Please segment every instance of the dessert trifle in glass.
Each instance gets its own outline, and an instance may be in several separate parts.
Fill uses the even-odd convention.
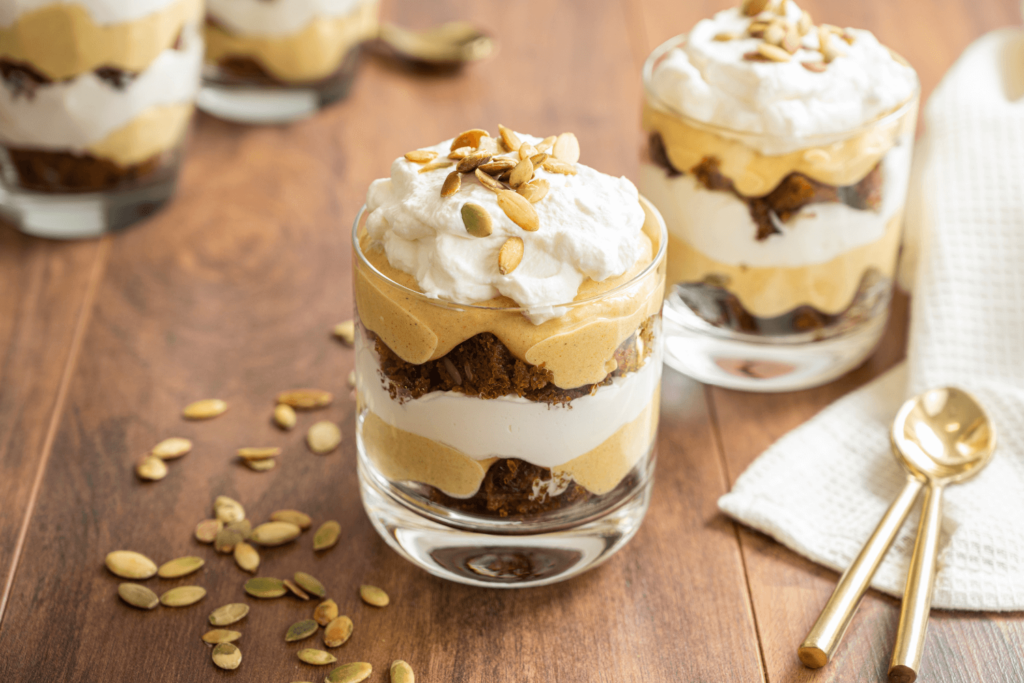
[[[207,0],[206,38],[207,48],[203,90],[199,99],[200,109],[219,117],[244,123],[280,123],[308,117],[322,107],[346,96],[356,71],[361,43],[377,33],[379,7],[377,0]]]
[[[107,0],[6,0],[0,3],[0,205],[3,216],[27,233],[56,238],[88,237],[127,225],[153,212],[174,194],[181,150],[198,92],[203,49],[199,26],[202,19],[202,0],[141,0],[114,2]]]
[[[920,88],[914,70],[867,31],[815,24],[793,1],[754,0],[699,22],[689,34],[673,38],[655,50],[644,65],[646,153],[639,188],[663,213],[669,230],[668,291],[665,314],[666,363],[702,381],[734,388],[763,391],[800,389],[824,383],[857,366],[875,349],[887,319],[900,240]]]
[[[475,585],[518,587],[564,580],[608,558],[638,530],[649,501],[659,404],[662,355],[660,315],[664,286],[665,227],[659,215],[627,179],[611,177],[578,163],[579,146],[572,133],[540,139],[500,127],[499,137],[474,129],[446,142],[410,152],[392,163],[391,177],[374,181],[352,234],[355,257],[357,425],[360,481],[365,510],[384,539],[404,556],[437,576]]]

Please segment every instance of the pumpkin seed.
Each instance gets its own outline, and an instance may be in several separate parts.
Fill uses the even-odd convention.
[[[311,451],[317,454],[325,455],[330,453],[337,449],[342,440],[342,434],[340,428],[337,424],[329,421],[320,421],[311,426],[308,430],[306,440]]]
[[[456,172],[461,173],[471,173],[478,167],[483,164],[488,162],[491,158],[491,153],[486,151],[479,151],[468,155],[457,163],[456,168]]]
[[[309,594],[322,598],[326,596],[327,592],[323,584],[318,579],[307,573],[299,571],[294,574],[294,581]]]
[[[224,401],[220,399],[204,399],[192,403],[186,406],[182,412],[183,417],[190,420],[205,420],[214,418],[219,416],[228,410],[228,404]]]
[[[129,579],[147,579],[157,574],[157,565],[147,557],[134,551],[114,551],[106,555],[105,562],[108,569],[117,576]]]
[[[388,594],[380,588],[372,585],[361,585],[359,590],[361,599],[368,604],[377,607],[384,607],[388,605],[390,601]]]
[[[167,562],[160,566],[158,570],[158,576],[165,579],[178,578],[193,573],[202,567],[206,563],[202,558],[194,556],[184,556]]]
[[[520,147],[518,151],[518,155],[520,160],[532,157],[539,153],[539,152],[532,144],[528,143],[523,143]]]
[[[425,163],[432,160],[437,157],[438,152],[431,150],[415,150],[409,152],[404,155],[407,160],[416,163]]]
[[[532,161],[528,158],[520,161],[513,169],[509,179],[509,183],[512,188],[517,188],[532,179],[534,172],[534,167]]]
[[[325,651],[316,649],[311,649],[307,648],[299,651],[296,656],[303,662],[312,665],[321,666],[336,662],[337,658]]]
[[[489,175],[495,175],[514,168],[518,162],[508,157],[494,157],[488,162],[479,166],[477,170]]]
[[[241,458],[248,460],[261,460],[276,457],[280,455],[283,450],[279,447],[243,447],[236,450],[236,454]]]
[[[521,262],[524,254],[524,245],[522,239],[517,237],[513,237],[506,240],[499,252],[498,265],[500,274],[507,275],[514,271]]]
[[[556,140],[557,140],[557,136],[548,136],[541,141],[536,147],[539,152],[548,152],[553,146]]]
[[[333,400],[333,394],[327,391],[313,388],[298,389],[280,392],[276,397],[278,403],[288,405],[295,409],[304,410],[311,410],[325,407],[331,404]]]
[[[533,204],[540,202],[548,193],[550,188],[549,182],[545,179],[534,179],[534,180],[519,187],[517,192]]]
[[[214,629],[203,634],[202,639],[205,642],[210,644],[227,643],[233,642],[237,640],[242,636],[241,632],[231,630],[219,629]]]
[[[244,541],[236,544],[233,551],[233,558],[240,569],[254,574],[260,565],[260,558],[258,553],[254,547]]]
[[[543,169],[549,172],[567,175],[576,175],[577,172],[574,166],[558,159],[553,157],[549,157],[542,164]]]
[[[332,621],[338,617],[338,607],[336,603],[333,599],[328,599],[318,605],[314,610],[313,619],[322,626],[326,626]]]
[[[776,62],[788,62],[790,59],[790,53],[778,46],[767,43],[759,43],[757,46],[757,53],[771,61]]]
[[[271,458],[257,460],[245,459],[242,460],[243,464],[253,471],[262,472],[270,470],[275,468],[277,463],[276,459]]]
[[[414,673],[410,665],[406,662],[402,660],[396,660],[391,664],[390,671],[390,683],[415,683],[415,678]]]
[[[269,517],[273,521],[287,522],[299,527],[302,531],[310,528],[312,521],[311,517],[307,514],[296,510],[287,509],[275,511]]]
[[[350,346],[354,345],[355,333],[355,320],[347,320],[335,325],[332,329],[334,336],[346,344]]]
[[[244,519],[241,521],[229,524],[225,527],[226,529],[238,532],[244,541],[250,538],[252,529],[251,521]]]
[[[535,169],[541,167],[544,161],[548,159],[551,155],[544,153],[539,153],[530,158],[531,163],[532,163]]]
[[[474,148],[469,146],[465,146],[452,150],[447,156],[448,159],[456,161],[462,160],[474,151]]]
[[[182,607],[189,606],[198,602],[205,597],[207,591],[203,588],[198,586],[180,586],[167,591],[160,596],[160,603],[169,607]]]
[[[197,524],[194,533],[195,537],[199,542],[209,544],[213,542],[217,534],[225,526],[222,521],[215,519],[206,519]]]
[[[569,164],[576,164],[580,156],[580,148],[578,140],[573,133],[567,132],[558,136],[552,148],[552,155],[557,159]]]
[[[241,620],[248,614],[250,607],[244,603],[231,603],[218,608],[209,615],[209,621],[212,626],[225,626],[233,624]]]
[[[159,598],[153,591],[146,587],[139,584],[131,583],[121,583],[118,588],[118,594],[123,601],[136,608],[148,610],[155,608],[159,602]]]
[[[164,460],[175,459],[183,456],[187,454],[192,450],[193,444],[189,439],[177,437],[173,437],[162,440],[151,451],[151,455]]]
[[[496,180],[479,168],[474,171],[475,176],[482,186],[494,192],[499,192],[508,188],[504,184]]]
[[[359,683],[367,679],[372,673],[372,668],[371,664],[364,662],[354,662],[336,668],[329,673],[325,679],[325,683]]]
[[[237,501],[226,496],[218,496],[215,500],[214,505],[215,517],[226,524],[230,524],[244,520],[246,516],[243,506]]]
[[[497,194],[497,203],[509,219],[521,228],[527,231],[535,231],[539,229],[539,216],[530,202],[512,190],[505,190]]]
[[[168,471],[167,465],[162,459],[152,456],[145,456],[136,465],[135,472],[139,478],[148,481],[157,481],[162,479],[167,475]]]
[[[481,129],[471,129],[460,133],[453,141],[450,150],[453,151],[459,148],[467,146],[474,148],[478,147],[483,136],[490,137],[488,131]]]
[[[214,540],[214,545],[217,552],[224,553],[232,553],[237,544],[241,543],[245,540],[243,535],[239,530],[235,529],[226,528],[218,532]]]
[[[242,656],[240,651],[234,644],[227,642],[222,642],[215,646],[212,653],[212,658],[215,665],[224,670],[232,670],[237,669],[241,662]]]
[[[499,125],[499,131],[501,139],[507,149],[511,151],[517,151],[521,145],[521,142],[515,132],[500,124]]]
[[[714,41],[719,42],[728,42],[737,39],[739,36],[739,34],[734,32],[721,32],[716,34],[713,38]]]
[[[285,637],[286,642],[293,642],[305,639],[311,636],[319,629],[319,625],[312,619],[307,619],[295,623],[290,626],[287,631]]]
[[[304,601],[308,601],[310,597],[303,589],[290,579],[285,579],[283,582],[286,588],[295,596]]]
[[[803,9],[800,19],[798,20],[797,27],[798,31],[801,36],[805,35],[810,32],[811,28],[813,28],[813,21],[809,12]]]
[[[755,16],[766,9],[772,1],[770,0],[745,0],[742,6],[742,12],[748,16]]]
[[[245,592],[254,597],[265,599],[277,598],[286,594],[287,590],[283,582],[279,579],[268,577],[256,577],[248,580],[244,585]]]
[[[453,166],[455,162],[449,159],[442,158],[438,158],[422,166],[418,172],[421,173],[429,172],[438,169],[447,168]]]
[[[343,615],[337,617],[328,623],[325,629],[323,639],[326,646],[331,648],[338,647],[345,643],[351,637],[354,627],[353,623],[348,616]]]
[[[272,521],[260,525],[253,529],[251,539],[254,543],[264,546],[278,546],[291,541],[298,537],[301,533],[301,529],[294,524],[286,522],[280,522]]]
[[[314,551],[318,551],[328,549],[334,546],[337,542],[340,535],[340,524],[336,521],[331,520],[323,523],[314,534],[313,547]]]
[[[457,170],[450,173],[446,178],[441,188],[440,195],[443,198],[451,197],[459,191],[461,187],[461,173]]]
[[[275,406],[272,418],[274,422],[281,430],[288,431],[295,427],[297,421],[297,417],[295,411],[291,406],[284,404],[279,404]]]
[[[488,212],[482,206],[468,202],[461,207],[461,216],[466,229],[467,233],[475,237],[484,237],[489,236],[492,232],[492,220]]]

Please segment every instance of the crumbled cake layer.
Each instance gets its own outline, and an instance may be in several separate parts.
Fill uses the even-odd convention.
[[[18,176],[20,186],[26,189],[39,192],[93,192],[120,189],[152,176],[162,170],[169,170],[175,159],[175,154],[159,153],[139,163],[126,166],[119,165],[109,160],[92,155],[6,147],[6,152]]]

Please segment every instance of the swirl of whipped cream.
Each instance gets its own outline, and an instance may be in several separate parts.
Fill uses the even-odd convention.
[[[497,195],[468,176],[456,195],[442,199],[440,189],[452,167],[420,173],[422,166],[400,157],[393,162],[390,178],[375,180],[368,189],[366,230],[374,243],[382,245],[390,265],[415,277],[420,289],[430,297],[466,304],[482,302],[503,295],[513,299],[536,325],[566,312],[555,307],[572,301],[586,277],[599,282],[622,274],[634,266],[644,251],[642,228],[645,218],[636,187],[627,179],[613,177],[576,163],[577,176],[550,173],[539,168],[535,176],[551,183],[548,195],[534,206],[540,219],[540,230],[525,232],[507,217],[497,203]],[[461,215],[461,207],[468,201],[482,206],[492,218],[492,235],[474,238],[467,233]],[[498,272],[498,250],[512,235],[523,239],[525,254],[521,264],[507,276]],[[429,148],[443,157],[449,153],[451,139]],[[542,139],[518,133],[520,139],[535,145]]]
[[[179,0],[84,0],[3,0],[0,4],[0,27],[10,26],[21,16],[42,8],[53,5],[79,5],[85,8],[97,25],[109,25],[136,20],[163,9],[173,4]]]
[[[262,2],[251,0],[207,0],[207,10],[210,16],[214,17],[234,33],[245,36],[279,37],[299,32],[316,18],[335,18],[350,15],[363,5],[376,0],[275,0],[271,2]]]
[[[785,154],[807,145],[801,141],[810,137],[842,133],[857,128],[899,107],[915,94],[919,84],[914,70],[900,61],[867,30],[847,29],[854,39],[851,46],[837,36],[832,38],[842,55],[830,63],[824,72],[816,73],[802,67],[801,62],[822,60],[816,29],[803,36],[800,48],[788,62],[744,60],[744,55],[755,51],[762,40],[746,33],[752,18],[734,7],[697,23],[681,46],[670,51],[656,67],[650,85],[656,97],[671,108],[687,117],[737,132],[767,135],[766,139],[749,142],[765,154]],[[787,3],[786,20],[798,22],[803,11],[791,0]],[[731,33],[741,37],[725,41],[715,41],[715,35]]]

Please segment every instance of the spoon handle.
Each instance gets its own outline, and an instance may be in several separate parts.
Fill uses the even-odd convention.
[[[938,548],[942,515],[941,507],[943,491],[942,485],[932,484],[927,488],[902,604],[898,631],[889,670],[889,683],[911,683],[915,680],[920,667],[925,640],[937,566]]]
[[[810,668],[821,668],[830,661],[877,569],[907,517],[924,484],[911,475],[903,489],[891,505],[858,556],[842,576],[821,614],[798,650],[798,655],[803,664]]]

